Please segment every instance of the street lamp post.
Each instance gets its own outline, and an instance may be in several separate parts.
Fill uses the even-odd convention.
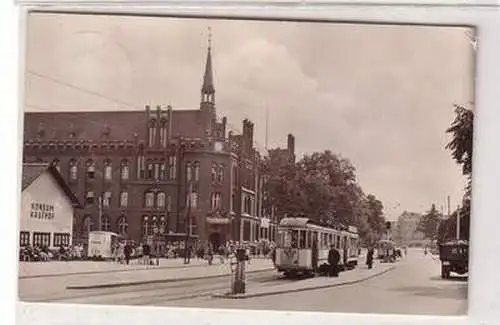
[[[157,225],[155,224],[154,228],[153,229],[153,233],[156,244],[155,246],[156,248],[156,264],[158,267],[159,263],[158,248],[158,232],[159,230]]]
[[[190,232],[191,228],[191,207],[193,198],[192,197],[192,183],[190,180],[189,182],[187,200],[186,222],[186,233],[184,249],[185,254],[184,264],[189,264],[190,262],[190,253],[188,248]]]

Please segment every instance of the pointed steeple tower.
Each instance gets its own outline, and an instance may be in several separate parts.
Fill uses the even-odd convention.
[[[202,107],[208,105],[213,107],[215,104],[215,89],[213,81],[212,59],[211,50],[211,29],[209,26],[208,49],[206,61],[205,70],[201,92],[201,103]]]

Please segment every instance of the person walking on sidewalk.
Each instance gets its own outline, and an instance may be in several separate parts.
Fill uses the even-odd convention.
[[[124,248],[124,253],[126,265],[129,265],[131,255],[132,251],[132,247],[131,247],[130,243],[126,243],[125,247]]]
[[[368,248],[367,257],[366,263],[369,269],[372,269],[373,263],[374,250],[372,246],[371,246]]]
[[[151,250],[149,245],[145,242],[144,241],[142,248],[143,260],[143,264],[147,266],[151,265],[150,264],[150,256]]]
[[[330,249],[328,253],[329,273],[329,276],[338,277],[338,271],[339,267],[338,266],[340,259],[340,255],[338,251],[336,250],[334,245],[332,244]]]

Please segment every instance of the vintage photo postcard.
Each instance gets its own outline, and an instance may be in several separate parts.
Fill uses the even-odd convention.
[[[472,127],[474,114],[475,29],[464,26],[385,25],[326,22],[202,19],[176,17],[30,12],[27,19],[23,106],[24,116],[21,203],[19,219],[19,301],[109,305],[156,306],[396,314],[463,315],[467,312],[469,258],[469,229],[471,190]]]

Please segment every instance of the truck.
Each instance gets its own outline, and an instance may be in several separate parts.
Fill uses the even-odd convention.
[[[90,258],[102,260],[103,259],[113,259],[113,246],[117,243],[119,239],[119,235],[115,233],[111,232],[101,231],[90,231],[88,239],[88,257]]]
[[[453,272],[462,275],[468,273],[469,242],[466,240],[462,240],[457,239],[445,241],[439,244],[439,255],[441,263],[441,279],[447,279],[450,277],[450,273]]]

